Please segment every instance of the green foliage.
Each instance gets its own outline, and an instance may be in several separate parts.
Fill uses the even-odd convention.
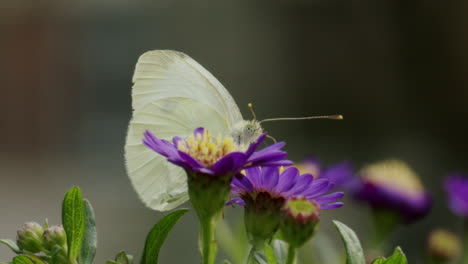
[[[274,250],[270,245],[266,244],[264,249],[265,253],[265,256],[268,264],[278,264],[277,260],[277,256],[276,258]]]
[[[10,239],[0,239],[0,243],[4,244],[10,248],[13,252],[17,254],[21,253],[21,251],[17,244],[16,243],[16,242]]]
[[[244,226],[242,221],[235,221],[235,225],[232,231],[227,222],[228,221],[220,221],[217,227],[216,238],[218,243],[223,250],[226,255],[235,263],[244,263],[247,257],[249,244],[248,243]]]
[[[63,201],[62,214],[62,219],[63,225],[67,235],[68,256],[69,260],[72,264],[76,264],[76,259],[80,253],[81,248],[84,236],[85,222],[85,217],[84,208],[81,191],[78,187],[72,187],[66,194]]]
[[[333,223],[340,234],[340,235],[345,246],[346,254],[346,264],[366,264],[366,263],[362,247],[358,238],[352,229],[351,229],[344,224],[338,221],[333,221]]]
[[[170,213],[157,222],[148,234],[146,239],[144,251],[141,260],[141,264],[157,264],[158,262],[159,251],[163,244],[169,233],[177,222],[189,209],[180,209]]]
[[[123,251],[122,251],[118,253],[115,258],[115,261],[107,261],[106,264],[132,264],[133,262],[133,256],[127,254]]]
[[[83,200],[83,204],[85,219],[85,224],[84,235],[80,253],[78,257],[78,263],[83,264],[92,264],[96,253],[97,243],[97,235],[94,211],[89,201],[87,199]]]
[[[406,264],[408,263],[405,255],[399,246],[394,251],[392,255],[388,258],[379,258],[373,261],[372,264]]]
[[[34,264],[34,263],[31,259],[24,255],[20,255],[13,258],[13,264]]]

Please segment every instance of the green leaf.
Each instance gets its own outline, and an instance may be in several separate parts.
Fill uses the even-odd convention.
[[[117,264],[132,264],[133,260],[133,257],[131,255],[127,255],[124,251],[120,252],[119,252],[116,257],[115,260]]]
[[[233,229],[232,230],[226,221],[220,221],[217,226],[216,233],[216,239],[218,244],[226,255],[230,259],[235,263],[244,263],[248,252],[249,245],[247,239],[244,225],[243,221],[236,221]]]
[[[273,249],[270,245],[266,244],[264,250],[266,259],[268,264],[278,264],[275,254],[274,250]]]
[[[16,242],[10,239],[0,239],[0,243],[4,244],[10,248],[13,252],[17,254],[21,253],[21,251],[19,247],[17,246]]]
[[[179,209],[167,215],[157,222],[148,234],[146,239],[144,251],[141,260],[141,264],[158,264],[158,259],[159,251],[168,235],[171,230],[177,222],[189,209]]]
[[[401,249],[400,247],[397,247],[389,258],[385,259],[386,258],[380,258],[373,261],[372,264],[406,264],[408,263],[405,255]]]
[[[85,216],[85,222],[84,235],[81,248],[80,253],[78,257],[78,263],[83,264],[92,264],[96,253],[97,243],[97,234],[96,227],[94,210],[89,201],[87,199],[83,200],[83,204]]]
[[[232,264],[230,261],[225,259],[224,261],[223,259],[223,264]]]
[[[117,262],[113,261],[107,261],[106,264],[119,264]]]
[[[40,257],[37,256],[32,253],[27,253],[27,257],[28,257],[34,262],[32,263],[39,264],[47,264],[47,262]]]
[[[353,230],[348,227],[344,224],[338,221],[333,221],[333,223],[340,234],[345,246],[347,259],[345,264],[366,264],[365,257],[359,240]]]
[[[283,241],[278,239],[274,239],[272,243],[273,248],[275,253],[275,255],[279,264],[283,264],[286,263],[288,246],[287,247],[287,243]]]
[[[66,232],[67,237],[68,255],[69,260],[72,264],[76,264],[76,259],[80,253],[81,246],[83,241],[85,225],[85,215],[81,191],[78,187],[72,187],[66,194],[63,201],[62,214],[62,220],[64,228]]]
[[[23,255],[20,255],[13,258],[13,264],[34,264],[34,262],[29,258]]]

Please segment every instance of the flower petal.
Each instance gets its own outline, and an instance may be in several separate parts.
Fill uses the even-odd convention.
[[[324,210],[335,209],[342,207],[344,204],[341,202],[335,202],[337,203],[326,204],[321,206],[320,208]]]
[[[246,161],[246,157],[244,153],[238,152],[233,152],[228,154],[216,162],[212,167],[212,169],[216,175],[222,175],[228,173],[237,173],[242,167],[245,163]]]
[[[314,199],[317,203],[321,204],[325,204],[328,203],[333,202],[340,199],[344,196],[344,193],[342,192],[336,192],[334,193],[318,197]]]

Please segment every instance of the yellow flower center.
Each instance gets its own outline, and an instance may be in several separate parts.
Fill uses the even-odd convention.
[[[371,182],[388,186],[409,194],[419,194],[424,191],[424,187],[416,174],[410,167],[403,162],[398,160],[389,160],[370,165],[364,168],[362,171],[363,178]]]
[[[224,137],[224,138],[219,134],[216,139],[213,139],[211,134],[205,129],[202,136],[199,132],[198,134],[189,136],[185,141],[183,140],[179,141],[177,145],[178,150],[186,153],[198,161],[207,168],[210,168],[214,164],[220,159],[226,155],[232,152],[238,151],[238,147],[234,142],[233,138],[228,136]]]

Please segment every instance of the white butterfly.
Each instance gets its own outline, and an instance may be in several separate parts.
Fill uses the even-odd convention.
[[[188,200],[186,174],[184,170],[167,162],[166,158],[156,153],[142,144],[143,133],[147,129],[160,138],[168,140],[175,136],[186,137],[193,133],[196,128],[201,127],[207,128],[212,134],[231,135],[237,144],[246,145],[256,140],[262,131],[259,121],[244,121],[238,107],[229,93],[215,77],[194,60],[181,52],[166,50],[157,50],[144,53],[138,60],[133,78],[132,98],[133,116],[130,122],[125,147],[125,155],[127,172],[132,184],[142,201],[150,208],[161,211],[173,209]]]

